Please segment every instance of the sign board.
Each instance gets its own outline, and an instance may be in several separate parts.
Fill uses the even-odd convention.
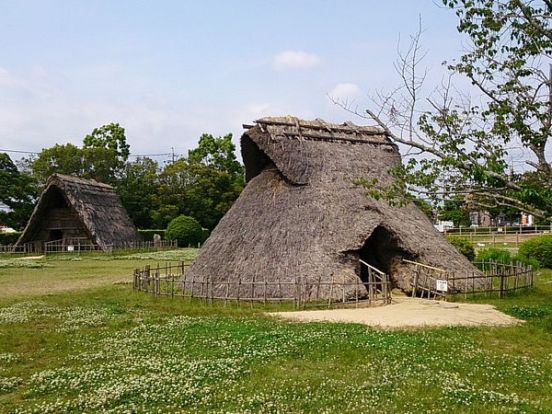
[[[67,247],[67,251],[69,252],[73,252],[74,250],[74,245],[68,245]]]
[[[448,291],[448,284],[447,280],[443,280],[437,279],[436,282],[436,289],[437,291],[446,292]]]

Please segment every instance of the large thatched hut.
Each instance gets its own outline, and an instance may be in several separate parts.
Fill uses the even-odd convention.
[[[109,250],[113,247],[122,247],[131,245],[141,238],[124,208],[119,197],[111,186],[96,181],[59,174],[53,174],[49,179],[25,228],[17,243],[19,245],[28,244],[33,251],[43,251],[46,245],[51,246],[54,251],[82,248],[88,250]]]
[[[241,149],[246,171],[247,184],[241,195],[211,234],[186,277],[195,280],[209,279],[216,290],[218,282],[240,279],[245,284],[252,280],[291,280],[298,276],[312,281],[338,279],[363,279],[359,258],[389,274],[393,285],[406,291],[411,291],[412,265],[401,259],[410,259],[455,272],[471,274],[476,269],[436,231],[428,218],[413,204],[391,207],[388,202],[367,197],[365,189],[354,183],[358,178],[377,179],[381,186],[393,182],[388,170],[401,162],[398,147],[379,129],[346,123],[341,125],[331,124],[320,120],[306,121],[291,117],[259,119],[254,126],[248,126],[241,139]]]

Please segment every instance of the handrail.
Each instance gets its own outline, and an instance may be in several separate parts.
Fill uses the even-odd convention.
[[[426,268],[434,270],[439,272],[446,273],[446,270],[444,269],[431,266],[421,263],[414,261],[413,261],[406,259],[402,259],[402,261],[407,263],[412,264]]]
[[[386,274],[386,273],[369,264],[361,259],[359,259],[360,263],[365,265],[366,266],[370,269],[376,272],[381,276],[385,276]]]

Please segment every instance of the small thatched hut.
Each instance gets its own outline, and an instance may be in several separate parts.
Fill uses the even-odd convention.
[[[393,285],[406,291],[411,291],[412,266],[401,259],[410,259],[460,273],[473,273],[475,267],[436,231],[428,218],[413,203],[402,207],[391,207],[388,202],[367,197],[363,188],[353,182],[358,178],[377,179],[381,185],[393,182],[388,170],[401,162],[398,148],[380,129],[349,124],[330,124],[320,120],[306,121],[291,117],[259,119],[254,126],[248,126],[241,140],[241,149],[246,171],[247,184],[241,195],[215,229],[201,250],[187,277],[197,280],[209,278],[215,288],[220,281],[241,279],[245,283],[252,280],[288,280],[300,276],[314,282],[320,277],[324,281],[363,278],[359,258],[389,274]]]
[[[67,246],[87,246],[87,249],[108,251],[113,247],[123,247],[139,241],[140,237],[136,229],[124,208],[119,197],[111,186],[93,180],[89,180],[61,174],[53,174],[48,180],[45,188],[24,230],[17,243],[19,245],[30,243],[34,251],[43,251],[45,243],[49,242],[57,250],[65,250]]]

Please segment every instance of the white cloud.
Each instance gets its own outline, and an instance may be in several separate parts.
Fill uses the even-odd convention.
[[[275,69],[281,70],[284,69],[303,69],[313,67],[319,64],[321,61],[320,57],[315,54],[301,51],[296,51],[289,50],[280,53],[274,56],[273,64]]]
[[[362,91],[360,87],[356,84],[352,83],[338,83],[329,93],[330,98],[336,101],[341,102],[354,100],[362,95]]]

